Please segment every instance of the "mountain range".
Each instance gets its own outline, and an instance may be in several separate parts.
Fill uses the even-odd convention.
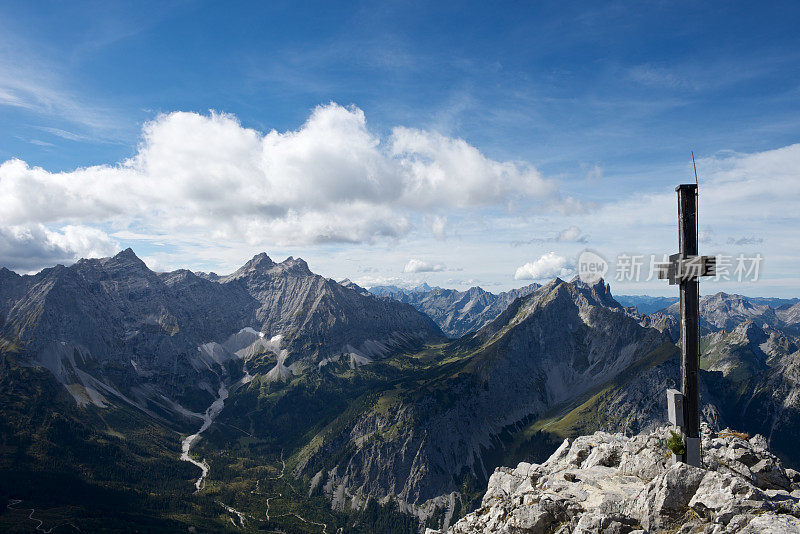
[[[497,294],[486,291],[480,287],[476,286],[464,291],[434,287],[423,284],[412,289],[403,289],[396,286],[374,286],[368,290],[373,294],[413,305],[418,310],[432,318],[449,337],[456,338],[477,330],[495,318],[517,298],[527,296],[541,286],[533,283],[526,286]]]
[[[314,274],[303,260],[291,258],[279,263],[260,253],[229,276],[186,271],[154,273],[129,249],[111,258],[85,260],[24,276],[0,268],[0,397],[4,412],[0,425],[0,493],[45,520],[44,528],[184,531],[188,528],[298,531],[407,532],[446,527],[479,506],[490,475],[496,467],[546,459],[563,439],[600,430],[634,433],[657,427],[665,420],[667,388],[676,386],[679,376],[673,307],[649,315],[619,303],[604,280],[594,284],[556,279],[495,296],[477,287],[464,292],[426,287],[408,291],[386,288],[365,289],[347,280],[339,282]],[[799,304],[774,307],[723,293],[703,298],[702,418],[714,428],[729,426],[765,435],[774,452],[788,465],[800,464],[796,444],[800,435]],[[31,527],[32,519],[11,507],[0,519],[4,529]]]

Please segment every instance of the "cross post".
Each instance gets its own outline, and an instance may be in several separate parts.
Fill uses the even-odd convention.
[[[680,341],[682,353],[681,362],[681,391],[668,390],[668,411],[671,422],[680,427],[684,438],[685,453],[677,456],[677,460],[695,466],[701,466],[700,431],[699,369],[700,365],[699,334],[699,277],[715,275],[716,258],[712,256],[698,256],[697,211],[697,184],[682,184],[675,188],[678,195],[679,253],[670,256],[669,263],[660,265],[659,278],[669,280],[670,285],[679,285],[681,325]]]

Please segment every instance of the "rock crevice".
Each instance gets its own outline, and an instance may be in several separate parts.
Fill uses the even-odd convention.
[[[446,531],[451,534],[484,533],[684,532],[723,533],[733,532],[800,533],[800,474],[782,466],[780,460],[767,450],[765,438],[726,431],[715,433],[704,425],[703,442],[704,467],[700,468],[674,462],[666,446],[670,428],[665,427],[629,438],[622,435],[602,432],[565,441],[543,464],[520,463],[515,469],[498,468],[491,477],[480,508],[464,517]]]

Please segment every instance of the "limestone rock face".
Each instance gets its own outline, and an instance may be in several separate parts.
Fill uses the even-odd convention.
[[[799,302],[789,307],[781,308],[776,312],[780,318],[785,324],[794,326],[796,329],[800,322],[800,302]]]
[[[298,471],[310,477],[325,468],[329,491],[336,507],[361,504],[367,495],[377,499],[396,498],[400,505],[416,510],[458,491],[457,477],[468,469],[486,481],[496,463],[487,467],[485,453],[505,428],[527,417],[537,418],[559,404],[567,402],[616,377],[660,347],[669,344],[666,336],[655,330],[643,328],[614,302],[605,283],[590,285],[556,279],[525,298],[518,299],[494,321],[472,336],[458,340],[463,351],[472,354],[461,372],[447,374],[436,381],[436,388],[421,388],[408,395],[393,397],[391,410],[369,410],[331,435],[299,465]],[[616,448],[594,452],[591,461],[600,466],[615,463]],[[337,458],[336,473],[328,463],[331,458]],[[547,510],[555,518],[560,517],[548,503]]]
[[[171,398],[179,384],[181,391],[206,378],[215,382],[225,358],[210,348],[246,328],[270,340],[275,339],[273,350],[280,357],[273,374],[277,377],[315,371],[330,361],[341,360],[352,367],[380,359],[394,351],[418,347],[429,341],[444,339],[435,323],[412,306],[368,295],[311,272],[304,260],[291,258],[279,263],[260,253],[231,275],[197,274],[187,270],[154,273],[130,248],[110,258],[83,259],[68,267],[61,265],[24,276],[0,268],[0,349],[19,353],[27,363],[48,368],[68,390],[76,383],[87,390],[97,406],[104,405],[97,394],[100,390],[141,406],[145,405],[132,397],[160,398],[161,393]],[[167,383],[171,387],[152,392]]]
[[[800,448],[797,444],[800,437],[800,345],[800,339],[785,328],[778,329],[750,320],[741,323],[729,332],[714,332],[704,337],[701,365],[705,370],[703,379],[708,389],[725,401],[719,405],[724,408],[726,424],[768,437],[771,450],[794,464],[800,461]],[[767,464],[761,477],[769,477]]]
[[[454,534],[480,533],[687,532],[721,533],[734,532],[765,533],[771,532],[800,533],[800,486],[791,480],[795,473],[782,467],[781,462],[764,447],[765,441],[760,435],[746,441],[743,435],[726,431],[715,433],[703,425],[703,469],[674,462],[666,446],[670,428],[665,427],[629,438],[620,435],[601,432],[564,442],[542,465],[521,463],[515,469],[497,468],[491,477],[480,508],[464,517],[446,532]]]
[[[667,333],[674,342],[678,342],[680,335],[680,325],[679,316],[672,315],[660,312],[657,312],[652,314],[641,316],[640,323],[642,326],[655,328],[660,331]]]
[[[128,248],[111,258],[81,260],[68,268],[60,265],[31,276],[20,276],[5,269],[0,274],[0,317],[3,337],[15,342],[34,356],[54,341],[72,343],[101,361],[112,359],[127,361],[140,355],[152,359],[145,364],[172,368],[177,354],[194,352],[199,344],[215,340],[221,341],[245,327],[253,327],[270,337],[280,334],[292,352],[318,359],[354,353],[372,360],[404,342],[423,341],[440,337],[441,333],[432,321],[409,306],[377,298],[342,286],[331,280],[312,273],[302,259],[289,258],[281,263],[274,262],[265,254],[259,254],[230,276],[199,275],[186,270],[163,273],[153,272]]]

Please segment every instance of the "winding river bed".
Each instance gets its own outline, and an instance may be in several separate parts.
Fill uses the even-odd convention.
[[[182,452],[180,456],[180,460],[189,462],[195,465],[201,469],[201,475],[195,483],[196,492],[199,492],[206,477],[209,471],[209,466],[205,459],[198,461],[192,458],[190,455],[191,448],[196,442],[202,433],[208,429],[216,417],[221,411],[228,396],[228,390],[223,382],[221,383],[218,392],[218,398],[208,407],[203,415],[203,423],[198,431],[194,434],[187,436],[182,442]]]

